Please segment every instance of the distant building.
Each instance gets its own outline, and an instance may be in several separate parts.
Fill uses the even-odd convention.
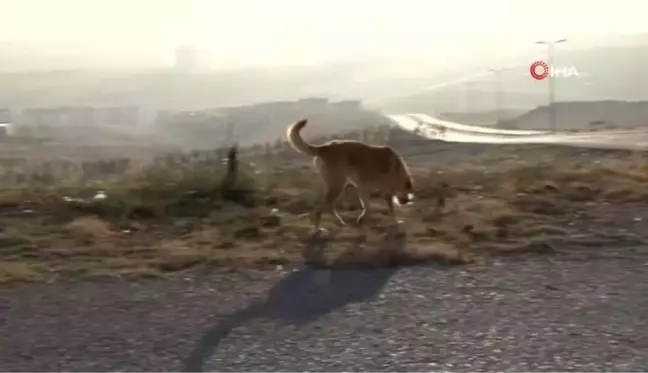
[[[177,71],[184,72],[190,72],[195,70],[197,66],[197,54],[195,48],[188,46],[182,46],[175,49],[175,67]]]

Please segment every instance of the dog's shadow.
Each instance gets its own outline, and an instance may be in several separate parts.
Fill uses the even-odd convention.
[[[314,321],[322,316],[341,308],[349,304],[369,301],[375,298],[387,282],[397,271],[398,267],[374,269],[335,268],[337,264],[343,265],[344,263],[334,263],[326,268],[315,268],[319,264],[324,263],[324,252],[328,243],[326,238],[313,237],[309,239],[302,251],[305,263],[310,265],[288,275],[271,288],[266,299],[260,302],[254,303],[221,321],[202,335],[190,355],[184,362],[184,371],[202,371],[204,363],[217,349],[220,343],[231,331],[251,320],[261,318],[272,319],[285,324],[304,325]],[[389,251],[396,255],[405,248],[405,235],[396,235],[384,240],[379,250]]]

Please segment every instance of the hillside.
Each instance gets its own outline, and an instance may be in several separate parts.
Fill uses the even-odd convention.
[[[232,124],[231,140],[246,145],[272,142],[284,136],[287,123],[293,122],[296,118],[309,117],[310,123],[304,134],[308,139],[320,136],[335,136],[345,132],[388,125],[390,121],[379,112],[365,109],[359,102],[357,106],[345,106],[356,102],[336,102],[324,99],[313,99],[288,102],[271,102],[263,104],[230,108],[216,113],[221,113],[195,125],[191,124],[190,117],[179,116],[173,121],[159,128],[158,134],[164,133],[183,144],[213,146],[215,139],[226,139],[228,126]],[[586,102],[562,102],[555,104],[556,116],[559,130],[585,130],[605,128],[632,128],[648,126],[648,102],[602,101]],[[549,108],[545,105],[529,111],[504,111],[500,113],[502,120],[501,127],[545,130],[549,127],[548,122]],[[491,111],[472,113],[444,113],[437,118],[474,125],[494,125],[496,113]]]
[[[391,73],[386,75],[384,66],[367,61],[355,63],[341,63],[322,66],[300,66],[229,70],[211,70],[182,74],[170,68],[144,69],[88,69],[42,70],[10,72],[0,72],[0,107],[17,108],[44,106],[89,105],[105,106],[136,105],[146,109],[199,110],[218,107],[248,105],[266,102],[294,100],[305,97],[327,97],[337,100],[389,95],[396,91],[406,91],[415,89],[429,80],[439,79],[435,76],[407,78]]]
[[[648,127],[648,101],[637,101],[635,102],[606,100],[604,101],[582,101],[558,102],[554,104],[557,122],[559,130],[585,130],[605,128],[626,128]],[[549,128],[549,106],[542,105],[530,110],[502,110],[500,114],[501,122],[501,127],[529,130],[545,130]],[[495,111],[486,111],[482,112],[456,112],[442,113],[436,116],[440,119],[473,125],[494,126],[496,121],[497,115]]]
[[[436,115],[443,112],[489,111],[495,109],[495,82],[492,74],[484,73],[490,68],[512,67],[500,74],[500,89],[503,109],[516,111],[529,110],[547,103],[547,82],[530,79],[528,68],[532,61],[546,58],[544,49],[539,46],[536,54],[520,56],[490,65],[477,61],[474,66],[445,71],[427,71],[419,65],[411,72],[390,67],[378,61],[366,61],[326,65],[260,69],[208,71],[191,74],[178,74],[171,69],[102,69],[5,72],[0,74],[0,107],[17,107],[71,105],[137,105],[148,108],[164,108],[182,110],[250,104],[271,101],[292,100],[307,96],[325,96],[334,99],[362,99],[370,107],[390,112],[418,111]],[[556,49],[556,65],[574,65],[581,76],[562,79],[556,82],[556,101],[648,100],[648,88],[638,83],[648,78],[642,67],[648,62],[648,37],[642,35],[626,42],[575,48],[569,42]],[[473,76],[480,71],[483,76],[463,83],[454,83],[417,94],[408,94],[436,84],[455,81],[463,76]]]
[[[614,128],[625,128],[648,127],[648,101],[637,102],[615,101],[584,102],[561,102],[554,104],[554,108],[559,130],[586,130],[592,128],[591,124]],[[532,110],[507,122],[504,126],[521,129],[547,129],[549,121],[549,107],[545,105]]]
[[[244,104],[281,99],[294,99],[304,94],[303,87],[308,81],[308,72],[292,71],[288,72],[274,71],[236,71],[185,75],[177,74],[172,70],[157,69],[159,70],[78,70],[11,73],[0,74],[0,101],[11,107],[73,105],[136,105],[145,107],[179,109],[191,109]]]

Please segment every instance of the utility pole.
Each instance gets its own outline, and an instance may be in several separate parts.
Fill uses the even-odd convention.
[[[504,71],[509,70],[509,68],[501,68],[499,69],[489,69],[488,71],[493,73],[494,78],[493,81],[493,87],[495,99],[496,115],[496,127],[500,127],[502,121],[501,114],[503,99],[502,91],[501,88],[501,84],[500,73]]]
[[[556,132],[556,116],[554,104],[555,100],[555,85],[554,78],[550,72],[548,75],[549,97],[549,123],[551,132]],[[537,41],[536,44],[547,45],[547,63],[550,69],[553,65],[554,57],[554,49],[556,44],[562,43],[567,41],[567,39],[557,39],[559,40],[547,41]]]

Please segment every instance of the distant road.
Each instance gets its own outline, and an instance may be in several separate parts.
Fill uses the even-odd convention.
[[[572,132],[559,132],[555,133],[538,131],[507,130],[469,125],[446,121],[424,114],[413,114],[387,115],[395,124],[408,131],[415,132],[430,139],[452,142],[486,143],[495,144],[558,144],[582,147],[648,150],[648,130],[621,130],[571,133]]]

